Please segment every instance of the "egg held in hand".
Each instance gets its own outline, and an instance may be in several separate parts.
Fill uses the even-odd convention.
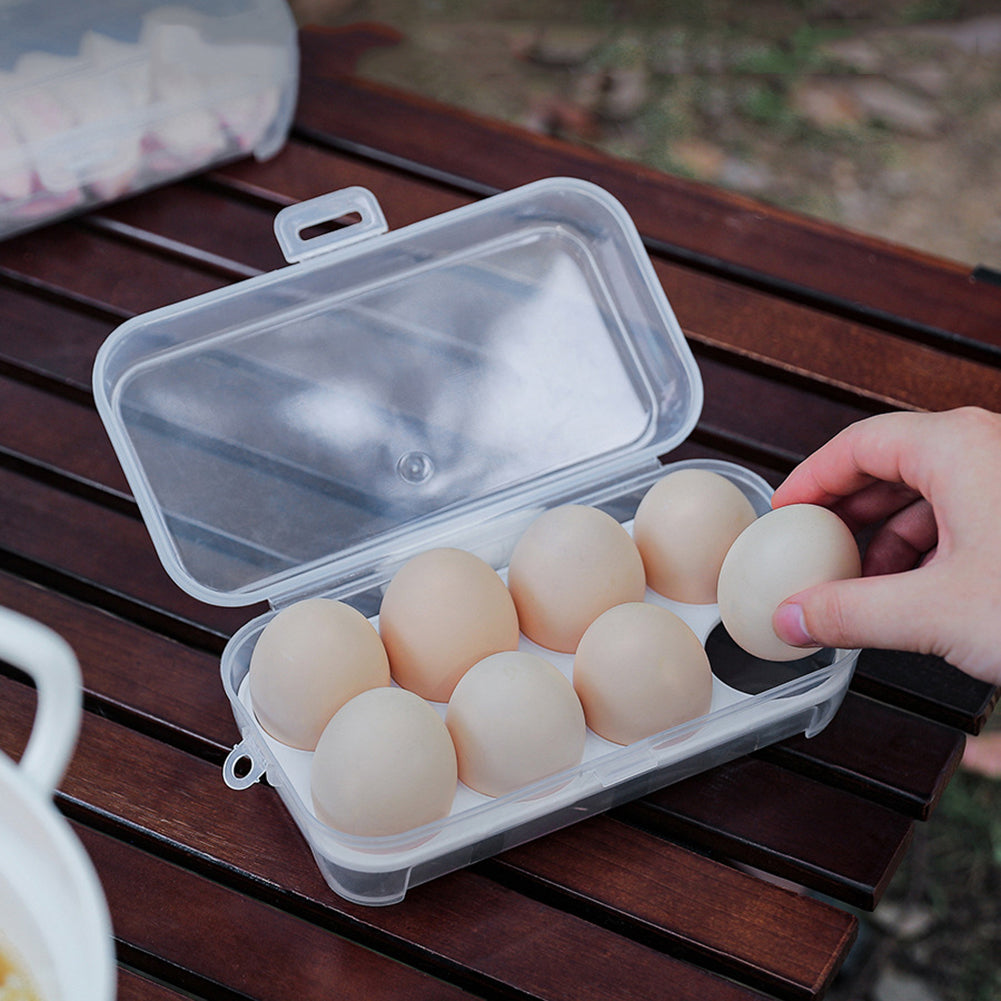
[[[679,616],[661,606],[645,603],[626,603],[606,611],[587,629],[578,646],[573,669],[573,684],[583,706],[588,727],[606,739],[621,744],[633,743],[709,712],[712,693],[712,676],[708,658],[699,638]]]
[[[722,623],[733,640],[748,653],[765,660],[784,661],[799,659],[821,649],[796,647],[785,644],[774,632],[771,619],[779,605],[787,598],[817,584],[860,576],[861,569],[860,555],[855,539],[845,523],[830,509],[808,504],[797,504],[778,508],[765,514],[741,533],[729,550],[721,568],[718,585],[718,601]]]
[[[508,585],[516,606],[522,632],[535,643],[555,651],[573,654],[585,630],[603,612],[619,603],[643,600],[646,590],[645,574],[641,557],[629,533],[612,517],[599,509],[582,505],[564,505],[546,511],[532,522],[516,544],[509,564]]]
[[[495,654],[477,663],[460,679],[449,702],[445,720],[456,748],[460,781],[477,791],[495,798],[577,764],[582,758],[586,734],[584,712],[569,680],[553,664],[530,652],[515,651]]]
[[[457,766],[454,746],[442,718],[427,702],[405,689],[390,687],[367,690],[345,704],[326,726],[318,742],[311,766],[310,784],[314,811],[319,820],[344,833],[367,837],[396,835],[445,817],[449,814],[457,786]]]
[[[722,475],[705,469],[685,468],[669,473],[646,492],[636,511],[632,534],[643,561],[648,585],[659,594],[676,601],[696,604],[715,603],[717,596],[717,580],[724,557],[735,539],[757,517],[754,507],[737,485]]]
[[[390,669],[386,652],[375,628],[359,611],[341,602],[313,597],[284,608],[267,623],[252,652],[249,669],[250,698],[257,720],[267,733],[284,744],[311,751],[329,720],[346,701],[368,688],[390,685]]]
[[[475,663],[493,653],[517,648],[519,637],[518,616],[511,596],[495,569],[474,554],[454,548],[436,548],[420,554],[405,564],[390,581],[380,607],[379,630],[388,654],[392,676],[399,685],[431,701],[447,702],[459,678]]]

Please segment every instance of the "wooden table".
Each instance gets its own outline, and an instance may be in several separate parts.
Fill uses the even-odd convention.
[[[285,150],[269,163],[244,162],[0,244],[0,602],[51,625],[73,645],[83,665],[87,704],[79,746],[56,800],[97,865],[114,917],[122,999],[237,998],[697,998],[817,998],[827,989],[857,935],[853,909],[874,907],[906,850],[913,825],[931,813],[958,762],[965,733],[979,730],[998,694],[930,658],[865,651],[843,708],[820,737],[789,740],[411,891],[400,906],[369,908],[346,903],[329,891],[276,792],[262,783],[237,794],[223,784],[220,764],[239,736],[219,682],[218,657],[229,634],[262,609],[218,609],[186,597],[162,571],[93,405],[89,376],[97,346],[126,317],[283,264],[270,228],[282,205],[348,185],[366,185],[378,196],[392,229],[544,175],[575,175],[595,181],[619,197],[636,221],[701,368],[707,398],[698,429],[673,456],[718,456],[740,461],[777,483],[795,462],[850,421],[891,407],[941,409],[972,402],[1001,410],[1001,286],[958,266],[364,82],[350,75],[354,57],[365,45],[391,40],[387,31],[305,32],[297,128]],[[0,734],[13,754],[30,726],[34,694],[13,671],[0,677]],[[746,866],[793,881],[822,896],[792,891],[748,872]]]

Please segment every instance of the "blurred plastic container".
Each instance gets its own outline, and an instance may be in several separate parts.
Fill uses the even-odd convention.
[[[276,153],[285,141],[295,104],[298,75],[297,35],[294,20],[284,0],[204,0],[196,4],[165,4],[149,0],[107,0],[98,4],[72,0],[0,0],[0,238],[249,153],[263,159]]]

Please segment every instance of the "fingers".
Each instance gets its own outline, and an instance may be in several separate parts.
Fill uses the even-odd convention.
[[[920,497],[917,492],[903,484],[875,482],[854,493],[833,503],[830,507],[847,523],[854,533],[865,527],[887,519],[908,506]]]
[[[917,567],[938,543],[938,528],[931,504],[923,500],[918,500],[899,511],[884,524],[868,543],[863,560],[863,574],[869,576],[902,572]]]
[[[926,653],[937,652],[943,625],[936,611],[942,593],[935,574],[929,567],[907,573],[832,582],[811,588],[783,602],[773,618],[773,627],[780,639],[795,646],[817,645],[826,647],[895,649]]]
[[[1001,536],[998,532],[998,513],[1001,509],[1001,416],[975,407],[934,414],[885,414],[851,425],[798,466],[775,492],[773,507],[802,502],[831,506],[854,530],[876,526],[864,558],[864,578],[816,586],[784,602],[772,619],[776,633],[787,642],[798,646],[871,647],[938,654],[972,676],[1001,683],[1001,618],[996,614],[1001,602]]]
[[[804,502],[831,506],[875,483],[903,484],[938,506],[957,496],[966,499],[987,487],[995,490],[998,454],[1001,449],[1001,416],[978,408],[968,407],[940,413],[888,413],[869,418],[847,427],[796,467],[774,494],[773,506]]]
[[[928,497],[926,468],[913,458],[928,441],[938,415],[934,414],[891,413],[876,416],[856,423],[843,430],[793,470],[783,484],[775,491],[774,506],[796,503],[831,505],[840,499],[852,495],[878,481],[888,484],[903,484]]]
[[[777,637],[794,646],[821,646],[835,648],[879,648],[937,655],[971,676],[993,685],[1001,685],[1001,662],[997,656],[1001,645],[1001,623],[997,616],[999,592],[965,581],[951,580],[948,564],[929,565],[900,574],[832,582],[808,589],[782,603],[771,620]]]

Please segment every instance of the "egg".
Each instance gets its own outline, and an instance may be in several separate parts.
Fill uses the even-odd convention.
[[[341,602],[322,598],[306,599],[281,610],[267,623],[253,650],[249,667],[249,692],[254,712],[262,728],[278,741],[293,747],[312,750],[328,721],[345,702],[366,689],[390,684],[389,658],[374,627],[359,611]]]
[[[448,705],[445,721],[456,749],[460,781],[479,792],[495,798],[579,763],[584,749],[586,728],[583,710],[570,681],[552,664],[531,652],[515,651],[495,654],[474,665],[458,682]]]
[[[718,583],[718,601],[722,623],[734,641],[746,651],[761,659],[779,661],[799,659],[819,649],[788,646],[778,638],[772,626],[772,618],[780,602],[802,590],[820,583],[859,576],[861,571],[859,550],[850,530],[840,518],[827,508],[804,503],[774,509],[755,521],[735,540],[723,562]]]
[[[535,643],[558,652],[573,653],[584,631],[604,611],[619,603],[643,600],[646,590],[645,574],[641,557],[629,533],[611,516],[597,508],[580,505],[564,505],[546,511],[532,522],[515,545],[509,564],[508,586],[516,606],[522,632]]]
[[[643,561],[648,585],[659,594],[680,602],[703,604],[716,602],[719,571],[727,551],[736,538],[756,517],[754,507],[738,486],[724,476],[706,469],[686,468],[669,473],[646,492],[636,511],[632,534]]]
[[[457,789],[457,765],[454,747],[441,716],[429,704],[411,692],[394,686],[365,691],[346,703],[329,722],[318,741],[311,765],[310,786],[315,815],[324,823],[347,834],[371,837],[399,834],[448,816]]]
[[[471,553],[453,548],[436,548],[420,554],[405,564],[389,583],[380,607],[379,630],[388,654],[391,673],[398,684],[431,701],[447,702],[459,678],[475,663],[493,653],[516,649],[519,641],[518,616],[511,596],[497,572],[488,563]]]
[[[583,706],[587,725],[600,736],[619,744],[629,744],[707,713],[711,704],[712,676],[708,658],[698,637],[680,617],[666,608],[648,603],[626,603],[604,612],[586,631],[578,647],[573,666],[573,684]]]

